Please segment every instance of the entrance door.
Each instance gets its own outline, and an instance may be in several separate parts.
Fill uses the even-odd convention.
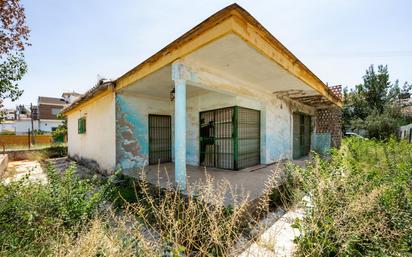
[[[234,159],[233,128],[233,118],[234,108],[232,107],[208,111],[200,113],[200,166],[208,166],[226,169],[234,169]]]
[[[171,134],[171,116],[167,115],[151,115],[150,113],[149,118],[149,164],[154,164],[167,162],[171,162],[171,149],[172,145]]]
[[[260,112],[256,110],[238,107],[237,112],[237,123],[238,155],[236,159],[237,161],[236,165],[238,169],[249,167],[260,164]]]
[[[298,159],[309,154],[310,150],[311,140],[311,118],[310,116],[298,113],[294,113],[293,116],[293,159]]]
[[[237,170],[256,165],[260,163],[260,111],[235,106],[226,108],[202,112],[200,114],[200,166],[210,166],[225,169],[230,169]]]

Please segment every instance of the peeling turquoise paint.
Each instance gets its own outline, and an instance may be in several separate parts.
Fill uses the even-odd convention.
[[[331,147],[331,133],[314,133],[312,136],[312,150],[322,155],[325,155],[330,151]]]
[[[138,112],[140,111],[130,106],[130,104],[126,98],[120,94],[116,94],[116,151],[117,169],[129,169],[143,167],[148,164],[148,137],[147,118]]]

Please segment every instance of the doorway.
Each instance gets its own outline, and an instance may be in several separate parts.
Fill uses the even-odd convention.
[[[311,116],[300,113],[294,113],[293,116],[293,159],[298,159],[309,154],[311,145],[311,131],[312,133],[311,124]]]
[[[172,162],[171,149],[172,145],[171,130],[171,115],[157,115],[149,114],[149,120],[148,124],[149,132],[149,164],[155,164],[168,162]]]
[[[207,111],[200,113],[200,161],[200,165],[225,169],[237,170],[256,165],[260,163],[260,111],[236,106]]]

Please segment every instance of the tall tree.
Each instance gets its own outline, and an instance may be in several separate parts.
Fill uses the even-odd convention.
[[[24,9],[19,0],[0,0],[0,104],[4,99],[8,98],[14,101],[24,92],[19,89],[18,83],[26,72],[27,70],[27,66],[25,62],[23,53],[25,49],[25,47],[30,45],[28,41],[30,31],[26,23],[26,18]]]
[[[412,85],[405,82],[401,88],[398,80],[392,83],[390,81],[389,72],[387,66],[379,65],[377,71],[372,64],[367,70],[363,78],[363,84],[359,84],[352,90],[344,89],[344,95],[343,122],[345,127],[351,127],[355,129],[365,129],[370,137],[381,138],[385,138],[396,133],[398,127],[404,123],[409,122],[408,117],[401,112],[401,102],[402,98],[409,97],[412,87]]]

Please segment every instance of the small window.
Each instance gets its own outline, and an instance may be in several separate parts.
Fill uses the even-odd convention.
[[[62,110],[60,108],[53,108],[51,109],[52,115],[56,115]]]
[[[84,117],[80,118],[78,120],[78,134],[82,134],[86,133],[86,118]]]

